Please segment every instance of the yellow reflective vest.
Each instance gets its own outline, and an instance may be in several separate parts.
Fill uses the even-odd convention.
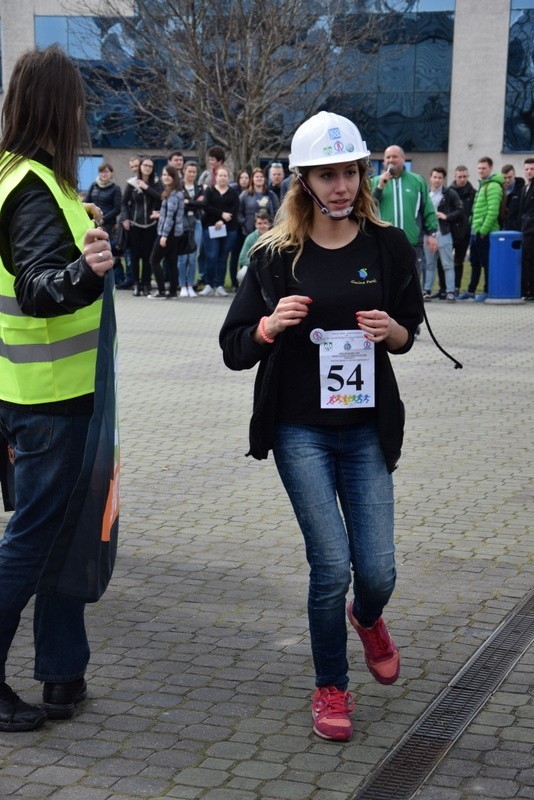
[[[73,313],[50,318],[37,318],[23,314],[16,300],[14,288],[14,275],[7,271],[0,257],[0,399],[23,405],[60,401],[92,393],[94,388],[96,357],[102,302],[101,298],[92,304]],[[63,213],[77,247],[82,252],[84,235],[92,223],[79,199],[65,194],[57,182],[52,170],[34,160],[23,160],[0,183],[0,216],[5,200],[29,172],[35,173],[48,187]]]

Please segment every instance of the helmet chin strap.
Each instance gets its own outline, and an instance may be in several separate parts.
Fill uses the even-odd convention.
[[[319,208],[322,214],[331,218],[332,220],[337,221],[347,219],[352,213],[354,209],[354,205],[359,193],[361,185],[361,179],[357,191],[351,206],[337,211],[331,211],[324,205],[316,194],[309,185],[300,172],[296,172],[296,176],[305,192],[309,194],[309,195]]]

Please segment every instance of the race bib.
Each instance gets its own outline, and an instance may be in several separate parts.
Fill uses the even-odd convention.
[[[325,331],[318,328],[311,331],[310,340],[319,347],[320,392],[321,408],[334,409],[374,408],[375,404],[375,372],[374,343],[366,339],[363,331],[347,330]]]

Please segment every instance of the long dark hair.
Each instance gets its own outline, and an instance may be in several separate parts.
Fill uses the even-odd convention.
[[[6,94],[2,110],[2,136],[0,140],[0,157],[7,151],[14,155],[0,169],[0,180],[25,158],[33,158],[40,148],[53,150],[52,170],[61,188],[68,194],[75,194],[77,182],[77,159],[79,154],[88,150],[89,136],[85,120],[86,104],[84,88],[79,70],[63,51],[55,44],[41,51],[35,50],[24,53],[16,62]]]
[[[167,198],[172,192],[180,189],[180,178],[179,173],[177,169],[171,165],[167,165],[162,169],[172,178],[172,183],[166,186],[161,196],[162,200]]]
[[[154,165],[154,161],[152,157],[148,156],[140,156],[139,166],[137,172],[137,178],[140,180],[145,180],[142,173],[141,169],[141,165],[146,161],[150,161],[152,164],[152,171],[148,177],[146,182],[151,185],[155,184],[157,182],[156,179]]]

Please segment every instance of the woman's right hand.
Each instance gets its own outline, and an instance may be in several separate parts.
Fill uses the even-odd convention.
[[[310,297],[297,295],[291,295],[286,297],[281,298],[272,314],[265,319],[264,328],[264,332],[269,338],[273,338],[287,328],[298,325],[309,314],[309,304],[313,302]]]
[[[128,219],[126,219],[122,221],[122,225],[127,232],[130,228],[130,220]]]

